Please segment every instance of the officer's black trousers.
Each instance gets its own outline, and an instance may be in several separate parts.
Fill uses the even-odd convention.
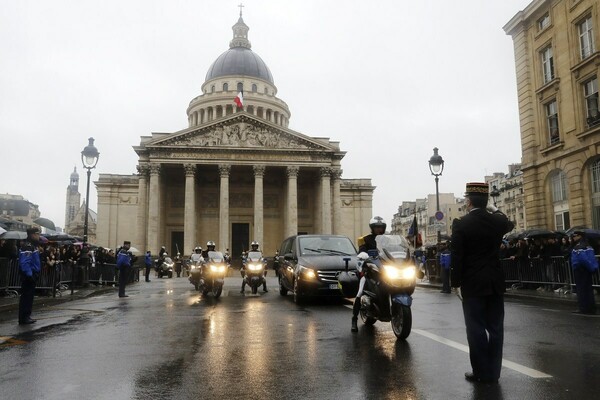
[[[503,340],[504,303],[502,294],[493,294],[493,295],[473,297],[465,297],[462,303],[470,354],[470,358],[473,374],[479,378],[486,380],[495,380],[499,379],[502,365]]]
[[[581,312],[588,313],[594,313],[596,310],[592,277],[592,273],[584,267],[579,267],[574,270],[574,278],[576,286],[578,307]]]
[[[119,295],[120,297],[125,295],[125,288],[130,272],[130,268],[128,267],[122,267],[119,272]]]
[[[19,303],[19,321],[22,322],[27,321],[31,316],[34,297],[36,282],[30,278],[28,278],[24,275],[21,275],[21,295]]]

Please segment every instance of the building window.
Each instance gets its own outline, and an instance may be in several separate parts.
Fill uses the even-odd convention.
[[[238,82],[237,87],[238,94],[239,92],[243,92],[243,84],[242,82]]]
[[[212,85],[211,88],[211,93],[214,93],[215,91],[215,85]]]
[[[542,31],[543,30],[550,25],[550,18],[549,13],[547,13],[538,20],[538,31]]]
[[[224,83],[223,86],[223,91],[226,92],[228,91],[228,83]]]
[[[548,128],[549,140],[549,145],[557,144],[560,140],[558,121],[558,116],[557,103],[555,99],[545,105],[546,112],[547,124]]]
[[[596,125],[600,122],[600,117],[598,97],[598,90],[597,77],[595,77],[584,83],[584,94],[585,98],[586,106],[587,123],[589,127]]]
[[[544,85],[554,79],[553,51],[551,46],[547,46],[541,53],[542,64],[543,80]]]
[[[588,57],[595,51],[594,48],[593,32],[592,23],[592,19],[590,15],[582,22],[578,24],[578,28],[580,41],[580,48],[581,58],[584,59]]]
[[[558,230],[566,230],[570,228],[570,221],[569,212],[567,211],[565,212],[560,212],[555,214],[555,229]]]
[[[252,84],[252,92],[255,93],[257,92],[257,86],[256,84]]]
[[[600,229],[600,158],[590,165],[591,187],[591,192],[592,200],[591,198],[592,212],[592,228],[596,229]]]
[[[554,204],[558,203],[563,202],[567,200],[567,180],[566,175],[563,170],[554,174],[551,178],[551,184],[552,200]]]

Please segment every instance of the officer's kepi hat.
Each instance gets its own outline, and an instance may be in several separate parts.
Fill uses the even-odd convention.
[[[466,184],[466,186],[465,197],[474,196],[483,196],[488,197],[489,195],[489,187],[487,183],[483,182],[471,182]]]
[[[131,245],[131,242],[129,241],[124,241],[123,246],[130,245]]]

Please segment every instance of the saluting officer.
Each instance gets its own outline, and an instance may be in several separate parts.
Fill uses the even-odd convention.
[[[497,383],[500,376],[502,363],[504,307],[503,296],[505,284],[499,256],[500,245],[504,234],[513,230],[514,224],[494,206],[488,206],[489,186],[485,183],[467,183],[465,197],[467,215],[453,221],[451,243],[451,286],[456,289],[457,295],[462,301],[472,372],[465,372],[465,379],[472,382]]]

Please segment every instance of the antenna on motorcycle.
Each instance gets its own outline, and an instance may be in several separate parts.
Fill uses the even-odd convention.
[[[383,251],[386,256],[390,261],[394,262],[395,260],[395,259],[392,255],[387,249],[383,248]]]
[[[345,271],[348,272],[349,268],[349,261],[352,260],[348,257],[344,257],[346,258],[343,258],[344,263],[345,261]]]

